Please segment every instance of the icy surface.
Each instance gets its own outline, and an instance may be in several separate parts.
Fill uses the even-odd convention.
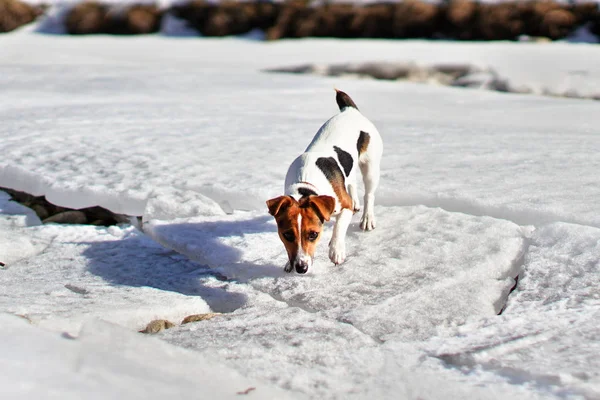
[[[484,320],[459,328],[456,337],[432,340],[428,345],[432,352],[440,356],[450,364],[468,370],[482,369],[492,371],[514,383],[531,385],[543,392],[553,393],[562,397],[598,398],[600,391],[600,336],[598,325],[600,314],[600,292],[597,285],[600,280],[600,229],[556,222],[534,232],[523,266],[524,272],[517,291],[512,295],[505,315],[496,320]]]
[[[78,339],[41,330],[19,317],[0,314],[0,339],[2,343],[0,384],[4,399],[29,399],[33,398],[90,399],[125,398],[163,399],[174,396],[179,398],[194,397],[199,393],[210,393],[210,399],[232,399],[240,397],[240,392],[247,392],[248,398],[273,399],[290,398],[285,392],[271,387],[263,382],[246,378],[230,368],[224,366],[217,360],[179,349],[152,338],[144,337],[108,323],[94,320],[84,326]]]
[[[44,225],[44,226],[0,231],[0,235],[7,234],[4,242],[14,247],[6,253],[0,253],[6,269],[0,275],[0,307],[3,311],[26,316],[32,322],[49,328],[76,334],[84,321],[94,318],[101,318],[137,330],[144,328],[147,323],[154,319],[166,319],[180,322],[186,315],[209,312],[210,308],[206,301],[214,301],[218,309],[221,296],[231,297],[215,288],[203,287],[195,280],[206,273],[205,269],[177,254],[164,248],[132,228],[77,226]],[[28,253],[10,238],[8,234],[14,234],[22,240],[29,239],[32,250]],[[14,258],[24,259],[13,262]]]
[[[503,75],[512,74],[515,82],[544,85],[558,84],[584,89],[600,88],[600,49],[591,45],[502,43],[494,44],[314,40],[268,43],[229,39],[215,40],[191,40],[160,38],[45,37],[22,33],[2,37],[0,86],[5,94],[0,101],[3,130],[11,134],[0,143],[0,150],[11,157],[0,160],[0,184],[36,194],[47,194],[48,200],[75,208],[99,204],[121,214],[142,215],[151,193],[159,190],[164,201],[176,204],[181,191],[197,192],[234,209],[258,210],[264,208],[264,199],[280,194],[284,171],[324,121],[336,112],[332,88],[335,84],[350,92],[361,109],[379,128],[385,144],[380,204],[441,206],[456,211],[507,218],[526,225],[559,220],[600,226],[600,217],[590,199],[600,198],[596,175],[600,162],[596,130],[600,118],[595,102],[549,99],[408,84],[266,74],[256,70],[280,65],[314,62],[411,59],[426,62],[469,61],[491,63]],[[33,52],[21,51],[32,46],[40,50]]]
[[[501,309],[518,273],[516,263],[521,258],[524,242],[520,227],[510,222],[421,207],[376,207],[376,213],[381,216],[376,232],[363,233],[358,227],[358,214],[347,237],[348,260],[340,267],[331,267],[325,250],[318,252],[315,261],[318,265],[306,276],[300,277],[282,273],[281,267],[288,259],[276,234],[276,225],[271,217],[262,213],[238,213],[225,217],[192,218],[183,223],[153,221],[145,230],[158,241],[198,261],[209,265],[228,278],[250,283],[253,287],[291,305],[312,312],[322,312],[330,318],[350,323],[378,340],[393,337],[409,340],[424,339],[436,333],[436,327],[463,323],[467,317],[477,315],[496,315]],[[332,236],[328,226],[321,240],[327,244]]]
[[[144,216],[140,228],[42,225],[32,211],[16,205],[0,192],[0,287],[0,311],[29,319],[34,327],[12,316],[0,316],[0,381],[16,398],[51,392],[64,399],[97,390],[98,397],[164,397],[164,393],[208,393],[226,397],[254,386],[257,399],[267,382],[291,397],[334,398],[480,398],[484,399],[593,398],[600,397],[599,329],[600,189],[598,182],[600,144],[598,103],[376,81],[267,74],[262,69],[301,63],[363,61],[465,62],[490,65],[513,81],[544,88],[556,85],[577,90],[598,90],[600,50],[590,45],[500,43],[490,44],[309,40],[262,43],[246,40],[42,36],[24,31],[0,36],[0,186],[23,190],[68,207],[100,205],[117,212]],[[350,93],[364,114],[378,126],[385,143],[381,183],[376,200],[377,230],[361,233],[355,220],[348,231],[348,262],[335,268],[325,257],[332,226],[327,225],[314,267],[306,276],[284,274],[285,253],[264,201],[281,193],[287,166],[309,142],[320,125],[335,112],[334,85]],[[157,317],[177,325],[157,335],[162,341],[148,341],[135,332]],[[179,325],[184,316],[209,312],[224,313],[208,321]],[[152,353],[165,362],[165,370],[156,368]],[[220,378],[236,383],[217,389]],[[506,299],[517,275],[519,287]]]

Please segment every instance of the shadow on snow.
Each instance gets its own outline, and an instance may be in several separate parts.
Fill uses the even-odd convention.
[[[200,263],[209,266],[229,280],[245,283],[252,279],[267,277],[278,277],[286,275],[283,271],[283,266],[265,262],[261,254],[256,257],[256,261],[248,261],[248,255],[236,246],[236,242],[252,245],[247,243],[253,235],[272,233],[278,250],[280,245],[271,216],[265,215],[242,220],[227,220],[159,225],[151,228],[151,235],[164,245],[187,257]],[[258,240],[257,246],[263,246],[265,239],[263,238]]]
[[[83,253],[89,261],[88,270],[92,273],[115,285],[120,285],[136,287],[150,287],[162,290],[175,292],[190,296],[199,296],[203,298],[214,312],[231,312],[243,306],[247,300],[247,296],[241,293],[229,292],[213,281],[225,279],[207,267],[187,259],[183,256],[161,246],[148,237],[136,231],[121,240],[94,242],[83,243],[89,246]],[[207,285],[208,281],[212,281],[212,285]]]

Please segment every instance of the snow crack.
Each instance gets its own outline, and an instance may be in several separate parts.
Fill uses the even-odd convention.
[[[525,258],[529,250],[531,244],[531,240],[524,234],[524,240],[523,247],[519,255],[514,262],[510,272],[508,273],[514,278],[514,285],[510,288],[506,294],[502,296],[496,301],[495,305],[496,309],[501,309],[497,314],[502,315],[507,308],[510,297],[511,294],[517,289],[519,280],[524,271]],[[499,304],[503,304],[501,308]]]

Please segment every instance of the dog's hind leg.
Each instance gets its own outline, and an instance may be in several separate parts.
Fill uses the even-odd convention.
[[[360,225],[363,230],[370,230],[374,229],[376,225],[375,221],[374,210],[375,192],[379,184],[380,176],[380,166],[383,150],[383,146],[381,138],[378,132],[373,128],[375,130],[370,133],[361,130],[357,143],[357,149],[359,153],[359,165],[363,179],[365,189],[364,202],[364,210]]]
[[[364,210],[360,225],[361,229],[366,231],[373,230],[376,226],[374,211],[375,193],[379,183],[380,177],[380,166],[379,159],[372,159],[359,163],[363,178],[363,182],[365,187],[364,204]]]

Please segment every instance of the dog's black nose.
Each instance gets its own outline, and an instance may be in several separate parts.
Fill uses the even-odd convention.
[[[308,263],[304,262],[297,262],[295,266],[296,272],[299,274],[305,274],[308,270]]]

